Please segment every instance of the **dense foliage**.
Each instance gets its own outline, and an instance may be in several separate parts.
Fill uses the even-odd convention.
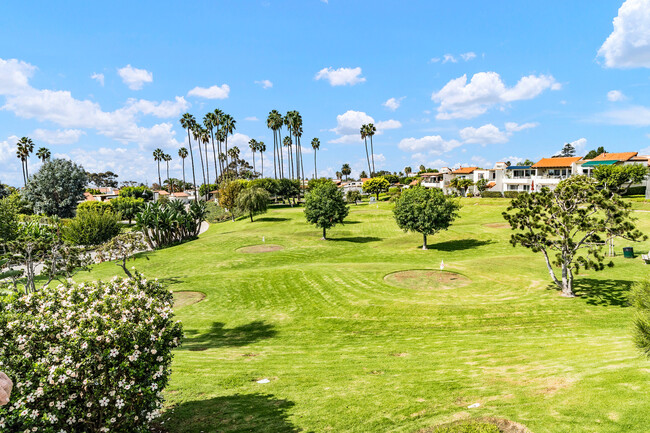
[[[148,188],[144,186],[131,186],[127,187],[123,187],[119,192],[119,197],[127,197],[140,198],[146,201],[150,201],[153,197],[153,191]]]
[[[461,206],[457,200],[449,196],[445,195],[439,189],[427,189],[420,186],[416,186],[403,191],[400,196],[396,201],[393,213],[398,226],[405,231],[413,231],[423,234],[423,242],[422,249],[427,249],[427,236],[432,235],[442,230],[446,230],[457,217]]]
[[[136,215],[136,227],[142,232],[149,247],[153,249],[167,246],[187,240],[198,236],[200,230],[201,224],[205,219],[207,213],[205,202],[199,201],[192,201],[188,210],[183,203],[179,201],[171,201],[167,204],[163,205],[159,203],[147,203],[141,212]]]
[[[510,204],[503,216],[513,228],[519,230],[511,236],[511,245],[523,245],[535,252],[542,252],[551,278],[564,296],[573,297],[573,273],[583,269],[602,270],[604,266],[604,255],[600,252],[605,241],[604,237],[620,237],[630,240],[644,239],[648,237],[636,230],[630,212],[631,205],[606,189],[599,189],[597,181],[585,176],[574,176],[559,183],[553,191],[545,188],[538,192],[518,195]],[[556,276],[553,266],[561,268],[561,278]],[[585,255],[579,255],[580,251],[585,251]]]
[[[249,214],[251,222],[253,222],[253,215],[267,212],[269,199],[270,199],[269,193],[265,189],[258,187],[253,187],[251,188],[247,188],[241,191],[238,196],[236,202],[237,208],[243,212]]]
[[[129,224],[130,224],[137,214],[143,209],[145,202],[144,198],[139,198],[127,196],[121,196],[115,199],[114,199],[109,202],[112,208],[113,212],[120,215],[121,219],[128,220]]]
[[[94,207],[94,209],[88,208],[78,211],[77,215],[64,226],[64,239],[68,242],[74,245],[87,246],[93,246],[101,244],[109,240],[115,236],[120,232],[119,215],[113,212],[109,204],[105,210],[100,206]],[[100,204],[100,202],[93,202]]]
[[[630,300],[632,305],[636,311],[634,326],[635,326],[635,332],[634,336],[636,345],[646,357],[650,358],[650,282],[646,281],[635,284],[630,293]]]
[[[356,190],[351,190],[353,191],[348,191],[346,195],[346,199],[348,203],[353,203],[357,204],[357,202],[361,201],[362,197],[360,192]]]
[[[378,201],[379,198],[379,194],[388,191],[390,184],[388,180],[383,177],[375,177],[364,182],[362,187],[364,192],[371,194],[375,194]]]
[[[342,224],[350,211],[343,197],[343,193],[339,190],[335,184],[330,182],[316,187],[306,195],[304,212],[307,222],[315,225],[323,230],[323,235],[322,239],[326,240],[326,230],[338,224]]]
[[[23,192],[24,197],[33,204],[35,212],[47,215],[54,215],[64,218],[72,217],[79,201],[84,199],[83,195],[87,181],[86,172],[82,167],[68,160],[60,159],[54,159],[43,164],[39,171],[30,178]]]
[[[0,367],[13,379],[15,386],[10,404],[0,408],[0,430],[15,432],[63,433],[67,432],[114,433],[149,432],[149,425],[159,414],[163,399],[162,392],[168,382],[173,349],[180,345],[182,334],[181,325],[173,320],[173,297],[158,283],[137,275],[134,279],[117,279],[107,282],[43,288],[36,293],[0,300]]]
[[[601,165],[596,167],[593,172],[593,177],[598,180],[603,187],[611,191],[622,195],[627,193],[629,188],[634,184],[638,184],[643,182],[648,174],[648,167],[640,164],[633,164],[631,165]]]

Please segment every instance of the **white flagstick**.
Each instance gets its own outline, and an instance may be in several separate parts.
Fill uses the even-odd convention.
[[[442,277],[442,273],[444,270],[445,265],[444,264],[444,260],[441,260],[440,268],[439,281],[441,281]]]

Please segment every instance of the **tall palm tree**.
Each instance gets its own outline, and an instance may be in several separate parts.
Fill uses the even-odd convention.
[[[218,124],[217,115],[213,112],[208,112],[204,117],[203,121],[206,128],[209,132],[212,146],[215,175],[215,179],[218,179],[217,160],[216,151],[214,141],[214,133],[213,131],[216,125],[218,128]]]
[[[370,138],[370,144],[371,150],[370,152],[372,160],[372,170],[371,177],[374,177],[375,172],[374,154],[373,141],[373,137],[375,134],[377,130],[373,123],[369,123],[367,126],[367,134]]]
[[[276,110],[271,110],[267,118],[267,127],[272,130],[273,134],[273,147],[274,169],[274,178],[277,179],[278,171],[278,163],[279,155],[278,150],[277,129],[276,124],[277,126],[277,117],[281,114]]]
[[[217,139],[217,155],[214,156],[216,161],[218,155],[221,153],[221,144],[223,140],[219,141],[218,137],[221,130],[220,130],[222,119],[224,115],[223,111],[219,109],[215,109],[213,112],[214,116],[213,123],[213,128],[216,128],[215,139]],[[221,175],[223,175],[223,167],[221,161],[219,161],[219,166],[221,171]]]
[[[368,152],[367,140],[368,134],[368,125],[365,124],[361,126],[360,131],[361,138],[364,140],[365,148],[366,153],[369,172],[372,173],[370,164],[370,160]]]
[[[261,141],[262,142],[258,142],[257,146],[259,153],[260,151],[261,163],[261,176],[263,179],[264,175],[264,172],[263,155],[266,150],[266,148],[265,143]]]
[[[42,147],[37,150],[36,155],[39,159],[43,162],[50,159],[51,155],[51,153],[48,148]]]
[[[412,168],[409,166],[408,166],[404,168],[404,172],[406,175],[408,177],[412,171]]]
[[[346,176],[346,182],[348,179],[348,177],[351,173],[351,168],[349,164],[347,163],[346,163],[342,165],[341,173]]]
[[[225,140],[225,131],[222,129],[218,129],[216,133],[215,134],[215,138],[217,142],[218,154],[219,155],[225,155],[222,151],[222,146]],[[225,159],[219,158],[219,165],[222,178],[224,173],[224,172],[227,168],[228,167],[224,167],[224,163]]]
[[[186,148],[185,147],[181,147],[178,152],[178,156],[182,159],[182,164],[183,184],[183,188],[185,188],[185,176],[184,161],[187,156],[188,156],[188,152]]]
[[[288,151],[291,152],[288,156],[290,166],[290,170],[289,170],[292,180],[294,176],[293,157],[292,151],[293,137],[293,128],[295,120],[294,117],[294,111],[288,111],[284,118],[284,124],[287,128],[290,139],[288,141],[290,145]],[[285,142],[286,144],[286,139]]]
[[[230,163],[233,167],[233,171],[236,177],[238,177],[239,173],[237,171],[237,163],[239,159],[240,151],[240,150],[237,146],[233,146],[232,148],[228,150],[228,156],[231,158]]]
[[[154,161],[158,162],[157,163],[158,175],[159,180],[158,184],[160,189],[162,189],[162,185],[160,171],[160,163],[164,158],[165,155],[163,151],[159,148],[158,148],[153,151],[153,155]]]
[[[250,139],[249,143],[248,143],[250,148],[252,152],[253,166],[253,172],[254,174],[256,170],[255,167],[255,153],[257,149],[257,141],[254,139]]]
[[[225,152],[227,156],[229,156],[228,147],[228,135],[232,135],[236,129],[236,120],[229,114],[225,114],[222,118],[222,127],[225,132]],[[226,166],[228,166],[228,161],[226,157]]]
[[[169,170],[169,163],[172,159],[171,155],[167,154],[163,154],[162,159],[166,162],[167,174],[167,181],[170,186],[170,193],[174,193],[173,183],[170,179]]]
[[[201,141],[203,142],[204,146],[205,163],[206,177],[206,184],[210,184],[209,167],[208,144],[210,141],[210,135],[207,129],[202,127],[201,132]]]
[[[320,142],[318,138],[313,138],[311,142],[312,149],[314,150],[314,179],[318,178],[317,177],[317,159],[316,154],[320,147]]]
[[[288,163],[289,169],[289,173],[288,173],[290,178],[293,179],[293,172],[292,151],[291,152],[292,145],[292,141],[290,135],[284,137],[283,144],[287,149]]]
[[[190,132],[196,122],[194,116],[188,113],[185,113],[180,120],[181,126],[187,130],[188,136],[188,141],[190,149],[190,155],[192,170],[195,199],[198,203],[198,193],[196,185],[195,172],[192,148],[190,136]]]
[[[22,137],[17,144],[17,148],[16,155],[21,161],[25,187],[28,179],[29,179],[28,164],[28,159],[30,155],[34,148],[34,143],[30,138],[26,137]]]
[[[342,174],[341,172],[337,171],[336,174],[336,178],[339,180],[341,180]]]
[[[281,114],[277,110],[273,110],[274,114],[274,127],[277,131],[278,139],[278,148],[279,152],[278,154],[281,176],[283,178],[285,177],[284,164],[284,158],[282,148],[282,127],[284,124],[284,120]]]
[[[197,146],[199,151],[201,166],[201,172],[203,179],[203,184],[206,184],[205,169],[203,159],[203,154],[202,149],[203,137],[201,124],[195,123],[192,133],[194,138],[197,143]]]

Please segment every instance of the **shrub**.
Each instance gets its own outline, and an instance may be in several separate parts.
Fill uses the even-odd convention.
[[[160,202],[154,203],[147,203],[141,212],[136,215],[136,226],[138,230],[142,232],[146,241],[150,248],[154,249],[178,243],[194,237],[198,236],[201,224],[205,219],[207,212],[205,202],[199,201],[200,202],[192,201],[188,210],[181,201],[173,201],[168,204],[162,206]]]
[[[148,433],[150,422],[158,416],[163,400],[161,393],[168,383],[173,349],[181,345],[182,326],[173,320],[173,297],[156,281],[148,281],[138,274],[134,279],[114,279],[110,282],[87,283],[69,287],[48,287],[29,295],[0,300],[0,368],[10,376],[15,383],[11,405],[0,407],[0,431],[37,431],[41,433],[77,432]]]
[[[498,191],[483,191],[479,194],[483,198],[504,198],[503,193],[502,193]]]
[[[16,207],[7,199],[0,199],[0,254],[3,252],[5,243],[15,239],[18,233],[19,223]]]
[[[113,212],[120,215],[122,219],[128,220],[130,225],[135,216],[135,215],[141,211],[144,206],[145,201],[141,198],[129,197],[119,197],[114,199],[109,202],[113,210]]]
[[[637,282],[633,287],[629,295],[630,304],[636,309],[635,320],[635,332],[634,337],[636,346],[641,350],[644,355],[650,358],[650,282]]]
[[[144,186],[139,186],[137,187],[125,187],[120,190],[119,195],[121,197],[128,197],[141,198],[146,201],[150,201],[153,197],[153,191],[148,188]]]
[[[504,193],[504,197],[507,198],[516,198],[521,194],[527,194],[525,193],[521,193],[517,191],[505,191]]]
[[[362,197],[360,192],[356,190],[351,190],[353,191],[348,191],[346,195],[346,199],[348,203],[354,203],[356,204],[357,202],[362,200]]]
[[[206,221],[210,223],[216,223],[225,221],[230,219],[230,214],[223,208],[219,206],[214,202],[206,202],[206,209],[207,212],[206,217]]]
[[[645,195],[646,190],[646,186],[633,186],[635,187],[630,187],[624,195]]]
[[[102,244],[117,235],[120,231],[119,220],[119,216],[109,210],[103,212],[86,210],[80,213],[66,224],[64,228],[64,237],[66,241],[76,245],[89,246]]]
[[[78,215],[85,212],[91,212],[98,213],[102,214],[106,212],[112,212],[112,206],[110,202],[90,201],[84,201],[78,205],[76,211]]]

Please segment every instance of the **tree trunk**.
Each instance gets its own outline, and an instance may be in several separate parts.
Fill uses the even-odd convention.
[[[428,249],[427,246],[427,235],[425,234],[423,234],[423,243],[422,250],[426,250]]]
[[[370,135],[371,150],[372,166],[372,170],[371,177],[374,177],[375,170],[374,155],[374,151],[372,135]]]
[[[217,181],[218,176],[217,163],[217,158],[216,151],[214,143],[214,136],[212,128],[211,127],[210,133],[211,131],[211,141],[213,152],[214,163],[215,175],[215,184]]]
[[[562,296],[569,297],[574,297],[575,295],[572,290],[572,275],[570,270],[566,264],[563,264],[562,271],[562,281],[558,280],[555,274],[547,252],[545,249],[541,249],[544,256],[548,271],[550,276],[554,282],[557,287],[561,290]]]
[[[372,172],[370,164],[370,159],[368,153],[367,139],[364,138],[365,149],[366,153],[368,166],[369,170],[369,175],[372,179]]]
[[[190,132],[189,127],[188,129],[188,141],[190,149],[190,154],[192,170],[193,183],[193,187],[194,191],[195,201],[198,202],[198,190],[196,187],[195,170],[193,158],[193,152],[191,143]]]
[[[261,178],[264,178],[264,170],[263,157],[263,153],[264,152],[260,151],[261,163]]]
[[[326,240],[326,229],[327,228],[323,227],[323,235],[322,240]]]
[[[316,149],[314,149],[314,166],[315,164],[314,179],[318,178],[317,177],[317,173],[316,156]]]
[[[253,221],[253,212],[250,212],[250,219],[252,223]]]

